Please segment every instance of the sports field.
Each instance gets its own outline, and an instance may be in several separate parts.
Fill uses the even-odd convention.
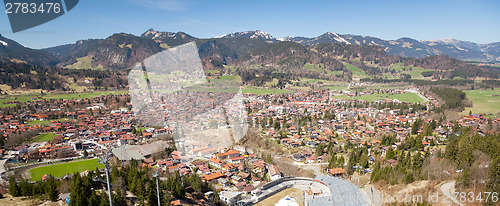
[[[72,174],[75,172],[82,172],[86,170],[95,170],[97,166],[98,169],[104,168],[105,165],[97,163],[98,159],[91,159],[89,160],[84,160],[58,164],[40,167],[34,168],[29,170],[30,175],[32,181],[38,181],[46,174],[50,174],[56,177],[62,177],[68,174]]]
[[[500,89],[496,88],[498,89],[492,90],[470,90],[464,91],[468,99],[472,101],[473,105],[472,107],[466,107],[463,114],[468,114],[470,110],[475,114],[490,114],[495,115],[500,112]]]

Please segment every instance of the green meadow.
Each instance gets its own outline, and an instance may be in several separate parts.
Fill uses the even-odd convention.
[[[97,96],[112,94],[121,94],[128,93],[128,90],[123,90],[121,91],[103,91],[97,92],[75,93],[53,94],[47,94],[43,95],[44,100],[45,99],[81,99],[99,97]],[[30,94],[28,95],[11,95],[4,97],[0,98],[0,105],[7,105],[7,102],[12,101],[19,101],[21,102],[34,101],[33,98],[36,98],[40,96],[40,94]],[[15,106],[15,104],[8,104],[8,106]]]
[[[496,88],[495,90],[469,90],[465,91],[467,98],[473,103],[472,107],[466,107],[463,114],[467,114],[471,111],[475,114],[491,114],[495,115],[500,112],[500,89]]]
[[[56,134],[54,133],[43,133],[41,134],[40,134],[33,138],[32,142],[43,142],[50,141],[54,138]]]
[[[370,78],[370,76],[365,73],[366,72],[348,63],[343,62],[343,63],[347,68],[348,69],[352,71],[353,77],[353,78],[357,78],[361,79],[364,78]]]
[[[395,99],[406,102],[413,103],[423,102],[425,101],[416,94],[412,93],[404,93],[402,94],[375,94],[363,95],[352,97],[346,96],[348,95],[333,96],[333,98],[340,99],[356,99],[360,100],[371,101],[387,99]]]
[[[256,87],[245,87],[242,92],[245,93],[253,93],[258,95],[273,94],[281,94],[288,93],[292,93],[295,92],[290,90],[272,89]]]

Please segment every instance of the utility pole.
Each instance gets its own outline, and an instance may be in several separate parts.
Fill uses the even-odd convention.
[[[108,160],[109,161],[111,157],[111,148],[109,151],[108,149],[104,157],[99,158],[99,160],[98,162],[102,164],[105,164],[105,171],[107,182],[108,194],[109,198],[110,206],[113,206],[112,198],[111,193],[112,195],[111,190],[109,176],[108,172],[109,168]]]
[[[161,166],[159,169],[155,171],[152,175],[152,177],[155,177],[156,178],[157,192],[158,206],[162,205],[161,204],[160,198],[159,187],[159,174],[161,171]]]

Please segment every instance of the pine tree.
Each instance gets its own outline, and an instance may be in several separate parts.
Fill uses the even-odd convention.
[[[57,201],[58,197],[57,183],[54,178],[53,176],[50,176],[45,184],[45,193],[49,198],[49,200],[53,202]]]
[[[337,157],[334,155],[332,155],[332,157],[330,159],[328,167],[329,168],[331,169],[332,168],[335,166],[336,166],[337,161]]]
[[[488,181],[486,184],[486,191],[500,193],[500,156],[496,156],[492,161],[488,172]]]
[[[109,206],[109,200],[108,196],[106,192],[102,192],[104,193],[101,193],[99,202],[99,206]],[[71,198],[70,202],[70,206],[72,201],[73,201]]]
[[[147,200],[149,205],[153,206],[157,206],[158,205],[157,196],[157,191],[156,187],[155,180],[151,180],[153,181],[149,181],[148,185],[147,189],[148,188]]]
[[[471,182],[471,178],[470,173],[471,172],[470,168],[467,168],[463,170],[463,171],[457,179],[457,180],[456,184],[460,185],[463,188],[468,188]]]
[[[386,160],[390,159],[394,159],[394,151],[391,145],[388,149],[388,151],[386,153]]]
[[[280,123],[281,122],[278,121],[274,122],[274,123],[273,127],[276,131],[280,129]]]
[[[9,192],[12,196],[16,197],[20,196],[20,189],[15,180],[13,177],[10,177],[9,180]]]
[[[420,153],[418,151],[413,157],[412,165],[412,169],[415,170],[417,170],[421,168],[423,163],[423,160]]]
[[[32,189],[30,184],[27,180],[23,179],[22,179],[20,183],[20,192],[21,196],[31,196],[32,194]]]
[[[117,190],[113,195],[112,199],[113,203],[113,206],[126,206],[127,204],[122,192],[120,191],[122,190],[118,189]],[[154,194],[156,194],[155,192]]]
[[[419,129],[420,129],[421,123],[421,119],[417,119],[412,126],[411,130],[411,134],[416,134]]]
[[[89,198],[89,204],[92,205],[99,205],[100,201],[100,200],[95,191],[92,191],[92,193],[90,197]]]

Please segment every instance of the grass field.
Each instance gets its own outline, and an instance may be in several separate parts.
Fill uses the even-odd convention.
[[[91,62],[92,64],[92,58],[88,56],[84,56],[86,57],[81,57],[76,59],[76,62],[70,65],[66,66],[66,68],[75,69],[102,69],[104,68],[100,65],[97,67],[92,67]]]
[[[39,125],[43,126],[47,126],[51,124],[50,121],[46,120],[48,121],[35,120],[33,121],[29,121],[26,123],[30,126]]]
[[[273,94],[281,94],[288,93],[292,93],[295,91],[286,90],[274,89],[270,89],[255,87],[245,87],[242,92],[245,93],[253,93],[258,95]]]
[[[411,75],[412,79],[425,79],[425,77],[423,77],[421,73],[427,71],[431,71],[433,70],[429,70],[420,68],[412,68],[412,70],[410,71],[405,71],[400,73],[403,74],[407,74]]]
[[[189,90],[192,91],[205,92],[222,93],[236,93],[240,90],[239,89],[238,87],[214,87],[208,88],[210,87],[206,87],[204,88],[194,88]]]
[[[327,84],[333,84],[336,82],[322,79],[315,79],[305,78],[301,78],[300,81],[301,82],[314,83],[321,82],[321,83],[326,85]]]
[[[331,76],[343,75],[343,71],[332,71],[328,70],[327,73],[330,77]]]
[[[237,75],[230,75],[226,76],[221,76],[219,77],[221,81],[222,80],[231,80],[240,84],[241,84],[242,80],[241,81],[241,76]]]
[[[378,83],[376,84],[372,84],[364,86],[364,87],[372,89],[402,89],[409,85],[399,84],[390,84]]]
[[[266,82],[264,85],[264,86],[269,87],[275,85],[279,82],[279,80],[275,78],[272,78],[274,79],[270,82]]]
[[[425,69],[418,67],[407,66],[403,66],[402,63],[397,63],[392,65],[391,65],[390,69],[394,69],[398,74],[407,74],[411,75],[412,79],[425,79],[421,74],[422,72],[427,71],[433,71],[431,70]],[[389,79],[391,78],[388,75]],[[410,70],[411,68],[411,72]]]
[[[368,101],[372,101],[382,99],[395,99],[406,102],[413,103],[423,102],[425,101],[416,94],[412,93],[405,93],[403,94],[374,94],[351,97],[345,96],[347,95],[334,96],[334,98],[339,99],[356,99]]]
[[[276,203],[287,195],[295,199],[299,205],[300,206],[304,206],[304,204],[303,191],[297,188],[294,188],[292,187],[279,192],[265,199],[258,203],[254,205],[257,206],[262,206],[275,205],[275,203]],[[302,196],[302,198],[296,197],[292,197],[297,195],[300,196]],[[294,193],[295,195],[291,195],[289,194]]]
[[[52,165],[30,169],[29,171],[32,181],[38,181],[46,174],[50,174],[56,177],[62,177],[67,174],[72,174],[75,172],[82,172],[86,170],[95,170],[95,168],[104,168],[105,165],[97,163],[98,159],[89,159],[91,160],[86,160],[70,162],[66,163]]]
[[[325,86],[322,88],[328,88],[330,90],[336,90],[338,91],[347,89],[348,84],[346,83],[342,83],[338,84]]]
[[[343,62],[346,67],[350,70],[352,71],[353,77],[354,78],[358,78],[360,79],[365,78],[369,78],[371,77],[364,72],[364,71],[348,63]]]
[[[54,133],[43,133],[33,138],[32,142],[43,142],[50,141],[54,138],[56,134]]]
[[[39,120],[35,120],[33,121],[29,121],[28,120],[27,125],[32,126],[36,125],[47,126],[51,124],[52,123],[48,120],[43,121]],[[55,119],[55,121],[66,121],[69,119],[65,118],[61,118],[59,119]],[[53,119],[52,121],[54,121]]]
[[[0,108],[13,107],[17,105],[15,104],[10,104],[2,103],[1,105],[0,103]]]
[[[316,65],[307,63],[307,64],[304,65],[304,69],[311,71],[320,72],[322,72],[324,70],[324,66],[322,64]]]
[[[491,114],[495,115],[500,112],[500,89],[496,88],[498,89],[492,90],[473,90],[463,91],[467,94],[467,98],[472,101],[474,107],[466,107],[463,114],[468,114],[470,110],[475,114]]]
[[[43,96],[43,98],[48,99],[80,99],[97,97],[102,95],[115,94],[119,94],[128,93],[127,89],[124,91],[106,91],[98,92],[82,93],[78,93],[56,94],[47,94]],[[0,105],[4,105],[8,103],[6,102],[13,101],[18,101],[22,102],[33,101],[32,98],[35,98],[39,96],[39,94],[32,94],[28,95],[11,95],[1,98],[0,99]],[[13,106],[16,104],[10,104]]]

